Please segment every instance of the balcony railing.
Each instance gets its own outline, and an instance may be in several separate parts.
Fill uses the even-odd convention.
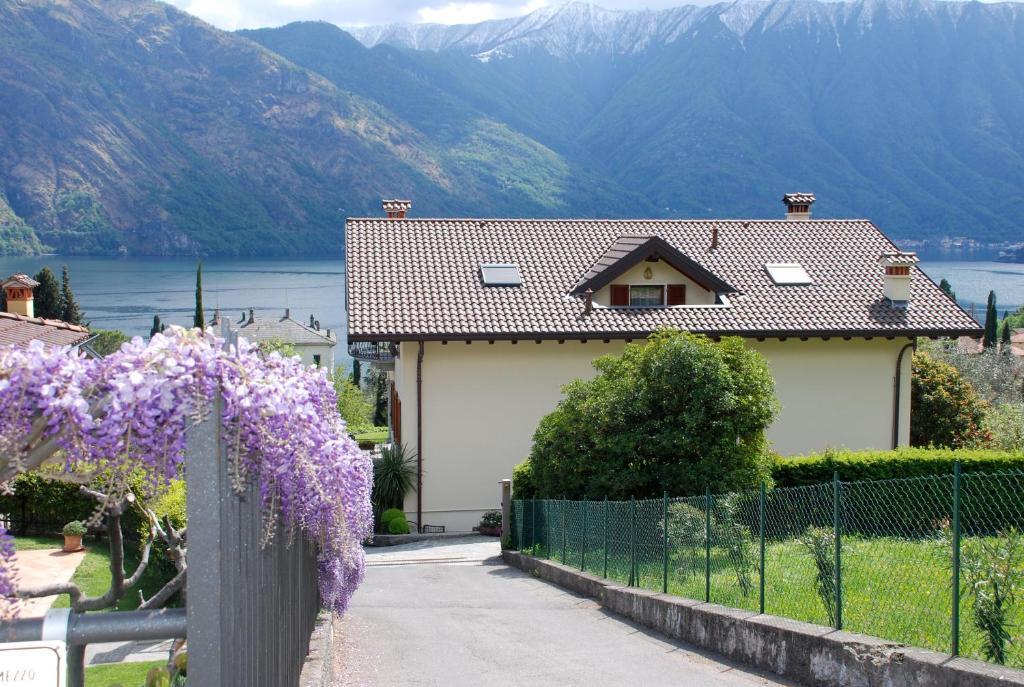
[[[397,355],[397,345],[390,342],[351,342],[348,347],[348,352],[351,357],[362,362],[379,363],[384,364],[389,363],[393,363]]]

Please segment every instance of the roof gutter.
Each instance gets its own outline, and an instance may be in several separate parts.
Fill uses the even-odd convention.
[[[916,351],[917,344],[916,340],[903,346],[900,350],[897,357],[894,379],[894,396],[893,409],[892,432],[892,448],[895,449],[899,448],[899,444],[900,426],[899,425],[901,408],[900,407],[902,379],[902,366],[903,356],[909,347]]]
[[[418,532],[423,533],[422,511],[423,459],[422,439],[423,435],[422,428],[423,405],[422,390],[423,383],[422,372],[425,349],[425,342],[421,339],[418,344],[416,379],[417,413],[417,516],[416,520]]]

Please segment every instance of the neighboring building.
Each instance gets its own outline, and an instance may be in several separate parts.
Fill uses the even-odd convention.
[[[321,329],[318,322],[312,316],[308,326],[291,318],[289,309],[285,309],[283,317],[273,317],[257,316],[254,310],[250,308],[247,319],[245,313],[237,324],[227,322],[228,326],[241,336],[253,342],[281,341],[293,345],[305,364],[313,364],[333,371],[335,363],[334,350],[337,343],[337,336],[328,329]],[[223,316],[218,313],[214,320],[218,320]]]
[[[0,345],[13,344],[19,346],[25,346],[36,339],[48,345],[59,346],[81,347],[92,355],[97,355],[88,348],[88,341],[94,337],[87,328],[57,320],[38,318],[34,316],[34,289],[40,284],[27,275],[18,273],[8,277],[0,286],[4,291],[6,303],[6,312],[0,312]]]
[[[590,362],[599,355],[621,353],[626,342],[641,341],[656,329],[668,327],[714,336],[739,335],[769,360],[782,410],[767,434],[775,450],[788,456],[833,447],[884,449],[909,443],[911,349],[915,337],[979,336],[980,326],[918,269],[914,253],[903,253],[869,220],[811,220],[811,194],[786,195],[786,220],[613,220],[405,219],[408,205],[385,205],[389,218],[348,219],[346,230],[346,289],[350,353],[393,366],[392,422],[397,438],[419,455],[421,488],[405,504],[411,521],[466,531],[497,501],[497,483],[528,455],[536,425],[559,401],[564,383],[595,374]]]

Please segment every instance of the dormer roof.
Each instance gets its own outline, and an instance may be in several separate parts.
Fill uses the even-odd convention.
[[[637,264],[648,259],[661,260],[706,289],[716,293],[734,293],[736,289],[657,235],[647,234],[625,234],[617,237],[590,267],[578,284],[572,290],[572,294],[582,294],[588,289],[596,291],[605,286]]]

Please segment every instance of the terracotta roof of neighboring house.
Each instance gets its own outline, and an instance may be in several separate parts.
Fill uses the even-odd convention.
[[[62,346],[72,346],[80,344],[93,336],[87,328],[69,324],[63,321],[38,318],[30,318],[16,314],[4,312],[0,312],[0,345],[6,345],[10,344],[24,346],[34,340],[39,340],[49,345]]]
[[[329,338],[325,329],[320,331],[309,327],[287,316],[266,318],[257,314],[255,317],[237,325],[237,329],[240,335],[253,341],[258,342],[276,339],[296,345],[336,345],[337,339],[336,334],[332,332]]]
[[[868,220],[720,220],[651,220],[389,219],[349,219],[346,228],[346,279],[349,340],[377,340],[532,338],[639,338],[659,328],[670,327],[717,335],[776,336],[981,335],[981,327],[914,265],[909,308],[894,307],[884,298],[884,271],[879,265],[880,254],[897,248]],[[629,235],[657,236],[739,292],[727,295],[729,306],[688,306],[640,309],[595,307],[589,315],[583,315],[583,299],[569,294],[611,248]],[[496,289],[482,285],[478,270],[483,263],[516,263],[522,275],[522,286]],[[813,279],[810,285],[776,285],[766,272],[765,263],[800,263]],[[716,227],[719,247],[709,249]]]
[[[40,285],[40,283],[34,279],[23,273],[17,273],[10,276],[0,287],[5,288],[12,285],[30,288],[34,288]]]
[[[984,348],[981,340],[977,338],[969,336],[962,336],[957,339],[957,352],[963,354],[977,354],[983,352]]]

